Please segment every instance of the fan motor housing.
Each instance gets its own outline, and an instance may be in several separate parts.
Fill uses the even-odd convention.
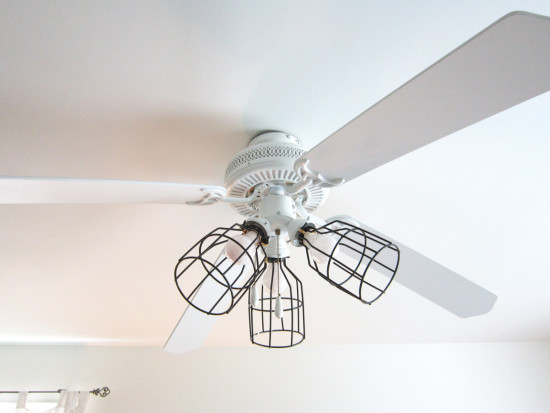
[[[267,132],[255,137],[246,148],[235,155],[227,166],[225,176],[225,185],[228,197],[244,198],[249,196],[257,185],[263,183],[285,184],[298,182],[300,178],[294,169],[294,162],[306,152],[296,137],[282,132]],[[302,203],[306,210],[311,212],[323,203],[328,195],[328,189],[316,187],[307,187],[305,191],[305,198]],[[249,217],[258,216],[258,206],[256,202],[251,204],[231,204],[240,214]]]

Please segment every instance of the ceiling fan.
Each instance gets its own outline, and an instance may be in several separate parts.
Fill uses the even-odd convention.
[[[227,314],[248,293],[250,336],[253,343],[267,347],[289,347],[301,343],[305,337],[304,297],[301,283],[287,263],[291,245],[304,248],[309,266],[332,285],[366,303],[372,303],[386,291],[393,279],[461,318],[489,312],[497,298],[494,294],[358,221],[344,215],[323,220],[311,214],[326,198],[330,189],[427,144],[550,90],[550,17],[514,11],[494,23],[364,112],[309,151],[303,150],[298,139],[287,133],[272,131],[256,136],[246,148],[234,156],[226,169],[225,187],[170,183],[52,178],[0,177],[0,203],[186,203],[190,205],[206,205],[226,201],[246,218],[244,223],[214,230],[200,240],[178,260],[175,270],[176,286],[190,304],[165,346],[168,351],[181,352],[201,346],[215,317],[205,316]]]

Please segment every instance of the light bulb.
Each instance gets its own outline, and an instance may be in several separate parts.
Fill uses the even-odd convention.
[[[267,267],[262,277],[262,282],[264,287],[270,292],[274,294],[280,294],[286,291],[288,287],[288,283],[286,279],[282,273],[280,268],[278,268],[279,264],[278,262],[272,263],[268,261]],[[280,280],[278,279],[280,274]]]
[[[256,232],[249,231],[245,234],[241,234],[237,235],[231,239],[226,243],[225,250],[225,255],[233,262],[240,265],[245,265],[249,260],[249,255],[254,258],[254,249],[249,247],[253,244],[257,236]]]
[[[330,234],[325,234],[314,232],[307,232],[304,237],[308,241],[312,248],[307,249],[315,262],[321,264],[327,263],[330,257],[336,258],[339,253],[338,240]]]

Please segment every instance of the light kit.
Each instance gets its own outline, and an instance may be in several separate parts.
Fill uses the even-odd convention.
[[[238,192],[249,196],[242,198],[224,198],[220,199],[238,206],[237,211],[248,217],[242,225],[236,224],[227,228],[217,228],[201,239],[180,258],[175,268],[175,281],[180,293],[192,307],[209,315],[220,315],[229,313],[248,291],[250,341],[260,346],[274,348],[293,347],[305,339],[304,297],[302,283],[289,267],[290,246],[305,247],[309,266],[331,284],[369,305],[384,293],[394,278],[399,262],[399,250],[397,246],[379,236],[360,228],[360,224],[348,217],[336,217],[326,222],[312,215],[304,205],[312,209],[318,205],[304,201],[312,194],[324,199],[328,187],[341,183],[324,180],[319,174],[313,176],[304,162],[296,173],[291,169],[296,157],[303,153],[296,138],[290,135],[271,131],[256,137],[246,150],[237,155],[227,167],[229,194],[235,185],[239,186]],[[291,177],[294,172],[293,181],[273,179],[266,182],[256,182],[256,176]]]

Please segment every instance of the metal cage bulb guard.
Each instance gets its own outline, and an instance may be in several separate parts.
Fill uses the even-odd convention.
[[[261,237],[258,232],[246,229],[243,225],[235,224],[228,228],[217,228],[205,236],[192,247],[179,259],[174,271],[175,282],[180,293],[191,306],[209,315],[220,315],[229,313],[242,298],[249,287],[259,276],[265,268],[265,256],[261,241]]]
[[[370,304],[377,300],[387,289],[391,283],[398,268],[400,255],[399,248],[389,241],[350,223],[339,220],[335,220],[317,229],[311,226],[304,227],[301,231],[300,241],[306,249],[308,265],[329,283],[366,304]]]
[[[262,275],[250,289],[249,296],[249,316],[250,338],[252,343],[263,347],[276,348],[288,348],[301,343],[305,338],[304,304],[302,282],[291,272],[286,263],[286,258],[281,259],[268,259],[269,262]]]

